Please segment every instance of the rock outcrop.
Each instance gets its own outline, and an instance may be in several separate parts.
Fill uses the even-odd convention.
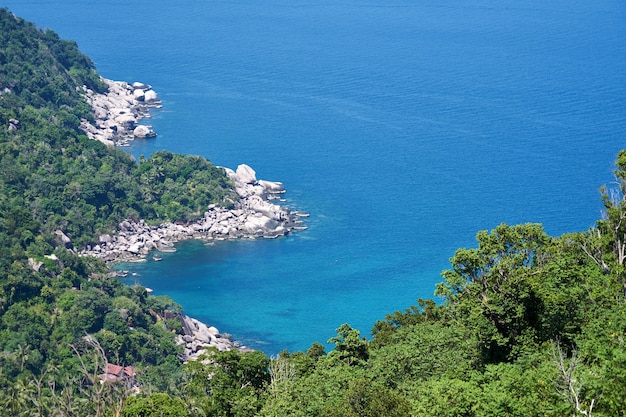
[[[248,238],[274,238],[287,235],[293,231],[306,228],[300,219],[301,213],[295,212],[284,206],[270,202],[272,196],[285,192],[282,184],[269,181],[252,181],[254,171],[246,165],[240,165],[236,172],[226,168],[227,175],[235,182],[235,188],[240,197],[231,210],[211,204],[199,220],[185,224],[163,223],[157,226],[148,225],[143,220],[137,221],[125,220],[118,225],[118,233],[114,235],[101,235],[97,243],[84,249],[81,254],[94,256],[109,262],[134,261],[143,259],[153,250],[167,252],[175,251],[174,242],[190,239],[225,240]]]
[[[217,328],[205,324],[193,318],[183,315],[180,318],[182,324],[183,334],[177,335],[177,344],[184,346],[184,351],[181,356],[184,363],[190,360],[197,360],[202,353],[204,348],[209,347],[213,347],[221,351],[225,351],[235,349],[245,352],[253,350],[245,346],[241,346],[238,342],[234,342],[229,334],[225,333],[220,333]]]
[[[137,124],[140,120],[149,116],[149,108],[159,108],[161,104],[156,93],[150,86],[142,83],[135,83],[131,85],[126,82],[114,81],[102,78],[109,88],[108,93],[100,94],[86,88],[84,89],[86,101],[92,108],[95,120],[94,124],[85,119],[81,120],[81,127],[85,134],[92,139],[98,140],[108,145],[125,146],[136,137],[143,138],[155,137],[156,133],[148,126]]]
[[[19,129],[20,121],[16,119],[11,118],[10,120],[9,118],[8,129],[10,131],[16,131]]]

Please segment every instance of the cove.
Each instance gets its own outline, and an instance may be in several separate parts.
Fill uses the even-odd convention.
[[[289,208],[309,212],[308,229],[283,239],[224,242],[209,247],[197,242],[180,243],[177,253],[163,255],[163,261],[123,266],[138,275],[129,278],[175,299],[189,315],[216,326],[244,343],[270,354],[307,348],[314,341],[325,342],[344,321],[367,335],[377,319],[413,304],[418,297],[429,298],[456,248],[474,246],[475,232],[505,223],[539,222],[553,235],[590,228],[601,215],[598,187],[611,181],[616,152],[624,146],[626,81],[626,10],[619,1],[527,1],[467,0],[362,2],[353,0],[311,2],[274,0],[194,2],[151,1],[148,8],[144,2],[62,0],[21,1],[9,0],[4,3],[14,13],[78,42],[80,49],[93,59],[99,72],[107,78],[150,83],[159,94],[164,106],[149,122],[158,134],[155,140],[135,141],[129,151],[137,157],[162,149],[205,156],[218,165],[234,168],[243,162],[253,167],[261,178],[285,183]]]

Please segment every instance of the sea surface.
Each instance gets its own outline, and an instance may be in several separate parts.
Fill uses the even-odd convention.
[[[123,266],[132,272],[127,283],[139,283],[171,297],[189,314],[234,335],[235,339],[269,354],[306,349],[315,341],[324,342],[346,321],[367,337],[375,321],[415,303],[418,297],[430,298],[457,247],[475,247],[475,232],[505,223],[541,222],[551,235],[588,229],[602,215],[598,187],[611,182],[615,154],[626,145],[626,3],[621,0],[250,0],[246,1],[152,0],[5,0],[0,3],[19,16],[77,42],[105,78],[151,83],[165,105],[148,122],[160,135],[154,140],[138,140],[127,150],[137,157],[162,149],[205,156],[218,165],[234,168],[244,162],[256,170],[258,178],[285,182],[289,207],[310,213],[307,230],[282,239],[218,243],[211,247],[198,242],[181,243],[176,253],[163,255],[163,261]]]

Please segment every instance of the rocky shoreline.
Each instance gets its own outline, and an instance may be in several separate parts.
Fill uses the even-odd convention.
[[[257,179],[255,171],[243,163],[234,171],[225,167],[225,172],[234,181],[236,191],[240,197],[231,210],[211,204],[199,220],[186,223],[163,223],[157,226],[149,225],[142,220],[135,222],[127,219],[119,224],[117,235],[106,234],[99,236],[98,242],[82,250],[81,254],[93,256],[108,262],[142,261],[151,251],[175,252],[174,243],[190,239],[220,240],[248,238],[274,238],[286,235],[293,231],[306,228],[301,221],[302,213],[294,212],[287,207],[269,202],[278,199],[285,191],[282,183]],[[83,118],[81,127],[89,137],[111,146],[126,146],[133,138],[157,136],[150,127],[136,124],[143,118],[149,117],[149,108],[162,107],[158,97],[149,85],[137,82],[132,84],[100,78],[110,88],[106,94],[99,94],[84,87],[85,97],[94,112],[95,125]]]
[[[281,195],[286,192],[282,183],[257,179],[255,170],[243,164],[238,166],[236,171],[224,167],[226,174],[233,180],[239,199],[230,210],[212,204],[199,220],[187,223],[163,223],[157,226],[148,225],[143,220],[137,221],[126,220],[120,223],[116,234],[100,235],[97,243],[82,250],[79,254],[93,256],[109,263],[145,261],[148,255],[152,253],[155,260],[161,260],[159,252],[173,252],[175,243],[183,240],[200,239],[208,241],[250,238],[275,238],[289,234],[293,231],[307,229],[300,218],[309,216],[270,201],[282,200]],[[103,79],[109,87],[108,94],[98,94],[85,88],[85,98],[93,110],[95,122],[91,123],[85,119],[81,120],[81,127],[89,138],[100,141],[110,146],[127,146],[135,137],[146,138],[157,136],[150,126],[138,125],[138,121],[149,116],[148,109],[161,106],[158,96],[148,85],[140,83],[131,84]],[[198,359],[205,347],[214,347],[221,351],[236,349],[243,351],[253,350],[233,341],[231,336],[188,316],[180,315],[183,333],[177,336],[177,343],[185,347],[181,357],[184,362]]]
[[[208,241],[250,238],[275,238],[286,235],[295,230],[302,230],[306,228],[301,219],[306,214],[291,210],[287,207],[269,202],[286,191],[281,183],[256,179],[256,173],[248,166],[243,164],[238,167],[236,172],[229,169],[225,169],[228,176],[234,181],[236,190],[240,197],[231,210],[212,204],[199,220],[185,224],[173,223],[162,223],[157,226],[148,225],[142,220],[135,222],[127,219],[119,224],[118,233],[113,235],[107,234],[101,235],[97,244],[83,248],[81,255],[90,255],[108,262],[133,262],[145,260],[152,251],[175,252],[174,243],[191,239],[200,239]]]
[[[95,122],[93,123],[85,119],[81,119],[81,128],[89,138],[99,141],[111,146],[128,146],[129,142],[136,138],[151,138],[157,136],[150,126],[137,124],[141,119],[150,117],[149,108],[161,108],[161,102],[157,95],[150,85],[137,82],[132,84],[100,78],[108,87],[108,93],[100,94],[84,87],[84,97],[93,110]]]
[[[179,359],[186,363],[191,360],[197,360],[202,355],[204,348],[213,347],[220,351],[226,351],[236,349],[242,352],[249,352],[253,350],[232,340],[232,335],[225,333],[220,333],[218,329],[210,325],[210,327],[196,319],[183,315],[180,318],[183,330],[182,334],[178,334],[176,344],[183,345],[184,350]]]
[[[174,243],[190,239],[201,239],[207,241],[248,238],[274,238],[287,235],[293,231],[306,229],[301,219],[309,214],[292,211],[287,207],[269,202],[286,191],[281,183],[256,179],[256,173],[248,165],[240,165],[236,171],[225,169],[227,174],[235,183],[235,188],[240,197],[232,210],[212,205],[202,218],[197,221],[186,224],[163,223],[157,226],[149,226],[142,220],[135,222],[128,220],[121,222],[116,235],[101,235],[97,245],[83,249],[79,254],[94,256],[110,263],[119,262],[134,262],[145,261],[149,254],[155,253],[154,259],[159,261],[158,252],[175,252]],[[198,359],[205,347],[214,347],[221,351],[236,349],[245,352],[253,350],[232,340],[231,336],[188,316],[181,315],[180,319],[183,326],[183,333],[177,336],[177,344],[185,346],[180,358],[184,362]]]

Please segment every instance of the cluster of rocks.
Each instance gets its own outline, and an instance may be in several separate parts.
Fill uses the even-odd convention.
[[[235,188],[240,197],[231,210],[211,204],[199,220],[185,224],[173,223],[163,223],[157,226],[148,225],[143,220],[137,221],[125,220],[119,224],[118,233],[114,235],[105,234],[99,237],[99,242],[82,250],[82,254],[95,256],[106,261],[125,261],[142,260],[152,251],[170,252],[175,250],[173,246],[175,242],[191,239],[220,240],[248,238],[274,238],[286,235],[295,230],[306,229],[301,219],[306,214],[293,211],[286,207],[269,201],[274,197],[286,191],[280,182],[257,180],[255,171],[247,165],[240,165],[236,172],[229,169],[225,170],[235,184]]]
[[[149,116],[149,108],[161,108],[161,103],[155,91],[148,85],[137,82],[130,84],[126,82],[114,81],[102,78],[102,81],[108,85],[108,93],[100,94],[84,87],[85,99],[92,109],[94,116],[95,124],[85,119],[81,119],[81,129],[92,139],[98,140],[108,145],[127,146],[129,141],[135,138],[146,138],[155,137],[156,133],[149,126],[137,124],[140,120]]]
[[[10,118],[8,124],[8,130],[10,131],[14,131],[18,130],[20,123],[20,121],[16,119],[12,118]]]
[[[213,347],[221,351],[225,351],[235,349],[245,352],[252,351],[252,349],[245,346],[241,346],[238,342],[234,342],[231,335],[227,333],[220,333],[217,328],[205,324],[193,318],[183,315],[180,317],[182,325],[183,333],[177,336],[177,344],[185,346],[181,358],[185,362],[192,360],[197,360],[206,347]]]

